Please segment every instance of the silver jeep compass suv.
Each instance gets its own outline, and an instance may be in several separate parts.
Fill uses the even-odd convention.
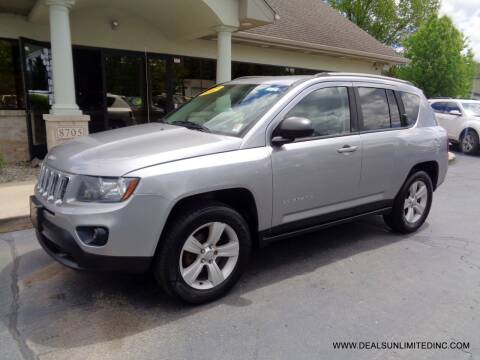
[[[234,284],[247,266],[252,248],[264,243],[372,214],[382,214],[390,229],[403,233],[413,232],[423,224],[430,210],[433,192],[444,180],[447,169],[447,134],[437,123],[432,110],[421,91],[409,83],[379,76],[339,73],[312,76],[288,77],[246,77],[216,86],[201,94],[165,118],[162,123],[154,123],[98,133],[54,148],[45,159],[35,194],[31,199],[31,218],[36,227],[38,240],[47,253],[64,265],[76,269],[144,271],[151,270],[165,291],[187,302],[200,303],[218,298]]]

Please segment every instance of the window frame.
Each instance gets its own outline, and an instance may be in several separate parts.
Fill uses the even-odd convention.
[[[341,137],[356,135],[358,135],[358,121],[356,107],[355,96],[353,92],[353,85],[349,82],[324,82],[320,83],[314,84],[304,89],[289,103],[281,111],[275,118],[275,119],[271,124],[275,122],[275,126],[269,126],[267,130],[267,136],[268,134],[270,144],[274,133],[291,110],[301,102],[307,96],[316,91],[328,88],[337,87],[342,87],[347,89],[348,101],[349,101],[350,123],[350,132],[346,133],[329,135],[313,136],[295,139],[292,143],[297,143],[301,142]],[[268,129],[272,129],[269,133]],[[274,121],[278,119],[278,121]]]
[[[417,124],[418,120],[418,115],[416,121],[411,124],[406,124],[405,119],[406,114],[404,105],[399,91],[393,86],[387,84],[375,83],[368,83],[358,82],[353,84],[353,88],[357,104],[356,109],[358,121],[359,131],[360,134],[372,133],[390,131],[404,130],[409,129],[413,127]],[[385,90],[385,94],[389,110],[390,123],[390,127],[386,128],[371,130],[365,130],[363,120],[363,115],[360,102],[360,96],[358,90],[360,88],[375,88]],[[400,113],[401,127],[392,127],[391,125],[392,123],[390,109],[390,105],[388,99],[387,90],[392,90],[397,103]],[[417,94],[411,93],[412,94],[418,96]]]
[[[387,103],[388,101],[390,120],[390,127],[393,128],[401,128],[403,127],[405,122],[404,120],[404,116],[402,116],[403,112],[402,111],[403,107],[401,108],[396,94],[394,90],[388,89],[386,89]],[[397,127],[393,127],[392,112],[392,105],[397,107],[399,118],[400,124],[401,125]],[[390,92],[393,97],[389,97]],[[390,103],[394,101],[394,104]]]

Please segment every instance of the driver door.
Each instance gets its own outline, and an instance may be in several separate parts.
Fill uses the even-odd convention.
[[[274,130],[283,119],[294,116],[308,118],[312,122],[315,132],[312,137],[299,139],[281,146],[272,146],[273,194],[273,213],[272,226],[280,232],[293,230],[325,221],[333,213],[355,206],[359,201],[357,197],[360,179],[362,152],[362,144],[356,129],[356,115],[351,87],[351,83],[331,83],[317,85],[306,90],[301,94],[278,115],[276,123],[270,131]]]

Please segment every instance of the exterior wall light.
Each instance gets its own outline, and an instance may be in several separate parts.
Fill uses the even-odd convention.
[[[110,23],[111,28],[112,30],[116,30],[117,29],[119,25],[119,21],[117,20],[112,20]]]

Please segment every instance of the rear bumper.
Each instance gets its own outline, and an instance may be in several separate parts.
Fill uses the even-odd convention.
[[[40,209],[34,221],[37,239],[44,250],[54,259],[63,265],[72,269],[111,272],[140,273],[148,271],[152,261],[152,257],[142,257],[112,256],[100,255],[87,252],[80,247],[72,234],[67,230],[55,224],[42,215],[42,212],[48,210]],[[32,197],[31,201],[36,203],[36,199]]]

